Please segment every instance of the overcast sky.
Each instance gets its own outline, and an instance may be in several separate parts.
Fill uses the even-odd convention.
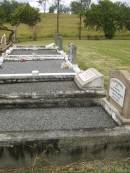
[[[37,0],[16,0],[18,1],[25,2],[29,2],[31,6],[36,7],[41,9],[39,10],[42,10],[40,6],[38,5]],[[72,0],[61,0],[61,2],[67,5],[69,5]],[[118,1],[125,2],[129,5],[130,5],[130,0],[111,0],[114,2]],[[47,9],[49,6],[50,5],[55,1],[53,0],[46,0],[48,1],[47,5]],[[92,0],[92,2],[97,3],[98,0]],[[0,0],[1,1],[3,0]]]
[[[35,7],[39,7],[40,9],[40,7],[37,2],[37,0],[30,0],[26,0],[26,3],[28,1],[30,4],[31,5]],[[69,5],[72,0],[61,0],[61,2],[67,5]],[[118,1],[125,2],[129,5],[130,5],[130,0],[111,0],[114,2]],[[47,6],[51,5],[54,1],[55,0],[48,0]],[[92,2],[97,3],[98,0],[92,0]],[[23,0],[18,0],[21,1],[25,1]]]

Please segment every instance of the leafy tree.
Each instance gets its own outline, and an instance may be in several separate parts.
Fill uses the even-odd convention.
[[[78,14],[79,16],[79,39],[81,40],[82,25],[82,18],[86,12],[89,8],[91,1],[92,0],[79,0],[77,1],[72,1],[71,4],[71,9],[72,13]]]
[[[70,5],[71,7],[71,12],[74,14],[80,14],[80,13],[84,14],[89,7],[91,2],[91,0],[81,0],[77,1],[72,1]]]
[[[11,20],[10,15],[11,17],[11,14],[18,6],[19,5],[21,4],[19,3],[18,2],[13,0],[14,1],[5,0],[1,2],[0,5],[0,12],[2,9],[3,12],[1,17],[3,20],[3,22],[10,22]]]
[[[59,12],[62,13],[69,13],[71,11],[69,7],[65,6],[64,4],[60,4],[59,7]],[[49,13],[54,13],[57,9],[57,4],[52,4],[52,6],[50,6],[49,11]]]
[[[79,14],[80,12],[80,2],[74,1],[72,1],[70,5],[71,7],[71,12],[74,14]]]
[[[49,9],[49,13],[54,13],[56,9],[57,8],[55,4],[54,4],[50,6]]]
[[[32,7],[28,4],[23,4],[19,6],[18,6],[12,14],[11,17],[11,21],[12,25],[18,26],[21,23],[29,25],[33,30],[33,40],[36,40],[36,37],[35,26],[39,21],[40,23],[40,17],[39,10]]]
[[[130,9],[125,4],[121,3],[114,3],[108,0],[100,0],[98,4],[92,4],[90,9],[86,12],[86,16],[85,21],[86,26],[90,26],[95,28],[98,29],[102,29],[104,32],[106,38],[111,39],[114,37],[116,31],[122,29],[125,25],[128,29],[129,27],[130,22],[129,18],[130,14]]]
[[[4,21],[3,15],[4,17],[4,14],[5,16],[4,11],[0,5],[0,24],[2,25]]]
[[[32,26],[36,25],[39,21],[40,23],[40,15],[38,9],[36,9],[32,7],[28,4],[24,4],[19,6],[18,6],[12,14],[11,16],[11,20],[13,25],[19,25],[21,23],[28,24],[26,25]]]
[[[44,11],[44,14],[46,12],[46,8],[47,0],[38,0],[37,2],[43,7]]]
[[[10,16],[12,12],[14,9],[18,4],[17,2],[13,1],[12,1],[5,0],[1,2],[0,5],[0,30],[2,30],[10,32],[9,37],[7,41],[8,44],[10,44],[14,41],[13,36],[14,38],[14,30],[9,28],[6,26],[3,25],[7,22],[10,22],[11,18],[10,20]]]
[[[125,4],[126,3],[117,2],[116,5],[117,6],[116,11],[117,19],[119,23],[119,30],[120,28],[123,29],[121,28],[126,27],[129,31],[130,29],[130,7]]]

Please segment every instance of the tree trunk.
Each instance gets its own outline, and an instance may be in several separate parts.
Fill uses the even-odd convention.
[[[82,15],[80,13],[79,20],[79,40],[81,40],[82,34]]]
[[[7,44],[12,43],[13,43],[14,30],[12,29],[7,28],[9,27],[4,26],[0,26],[0,30],[9,31],[11,32],[9,36],[9,38],[7,42]]]
[[[59,6],[60,0],[57,0],[57,34],[59,34],[59,19],[60,11]]]
[[[32,29],[32,38],[34,42],[35,40],[36,42],[37,38],[36,26],[33,26]]]

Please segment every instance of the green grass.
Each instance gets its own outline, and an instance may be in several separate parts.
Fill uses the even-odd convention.
[[[47,162],[43,157],[44,156],[40,156],[38,159],[37,156],[33,163],[29,167],[16,169],[8,170],[9,169],[4,170],[0,170],[0,173],[38,173],[130,173],[130,160],[129,158],[125,159],[121,159],[116,161],[108,160],[96,161],[78,162],[70,164],[64,165],[60,165],[52,163]]]
[[[98,41],[92,40],[93,41],[85,40],[80,40],[82,41],[76,40],[64,40],[64,46],[65,50],[67,50],[67,46],[69,42],[72,42],[76,44],[77,46],[77,62],[81,68],[85,70],[86,69],[92,67],[96,68],[97,69],[102,73],[104,74],[105,78],[105,85],[108,83],[109,73],[112,70],[117,69],[121,69],[128,70],[130,73],[130,41],[128,40],[103,40]],[[26,44],[43,44],[50,43],[53,41],[51,40],[40,40],[42,41],[30,42],[26,42]]]

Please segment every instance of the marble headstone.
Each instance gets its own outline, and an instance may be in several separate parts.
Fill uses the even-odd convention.
[[[122,70],[117,70],[119,71],[115,71],[111,72],[110,77],[109,86],[108,95],[108,99],[111,104],[117,109],[118,109],[118,110],[123,117],[123,118],[130,119],[130,73],[128,71]]]
[[[73,44],[71,42],[68,46],[68,57],[69,59],[73,64],[76,63],[77,47]]]
[[[55,44],[58,46],[59,50],[63,50],[63,39],[61,35],[60,34],[56,34],[55,39]]]

